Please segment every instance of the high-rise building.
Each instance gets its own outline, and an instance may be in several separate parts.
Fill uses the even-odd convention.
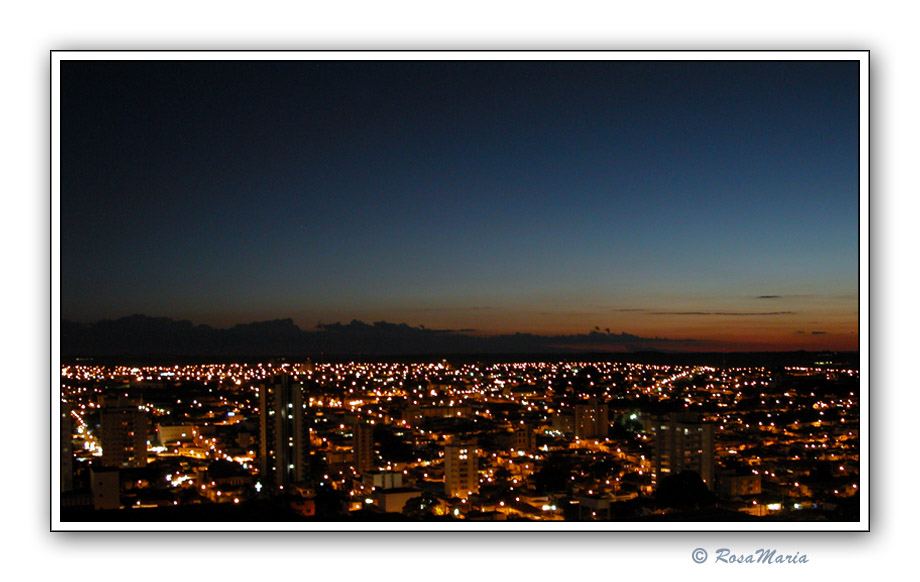
[[[714,486],[715,466],[714,441],[714,424],[701,422],[697,414],[673,413],[669,416],[652,419],[651,426],[654,437],[653,446],[653,478],[657,483],[664,477],[686,470],[696,471],[711,490]]]
[[[102,455],[102,466],[107,467],[143,467],[147,465],[147,449],[148,417],[147,412],[142,409],[138,400],[120,397],[114,398],[100,398],[101,410],[100,414]]]
[[[570,436],[574,434],[575,418],[573,414],[564,412],[558,412],[553,415],[551,421],[553,430],[563,433]]]
[[[61,492],[68,492],[74,490],[73,477],[74,472],[72,439],[73,427],[73,418],[71,412],[72,408],[69,404],[61,403],[60,428],[60,462]]]
[[[474,442],[461,442],[445,444],[445,463],[444,467],[445,487],[445,493],[450,497],[458,497],[465,498],[472,494],[478,493],[479,489],[478,466],[478,450]]]
[[[301,383],[293,381],[289,375],[284,374],[275,376],[259,385],[260,419],[260,473],[259,480],[262,485],[272,491],[282,490],[294,483],[306,481],[309,476],[309,428],[306,423],[305,405]]]
[[[575,435],[577,438],[590,439],[607,439],[609,428],[609,415],[608,406],[592,398],[575,406]]]
[[[359,421],[355,423],[353,434],[353,443],[354,467],[359,476],[364,472],[375,468],[374,441],[374,426],[366,422]]]

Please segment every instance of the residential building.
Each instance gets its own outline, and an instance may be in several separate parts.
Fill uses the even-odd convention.
[[[536,447],[536,438],[533,428],[529,423],[522,422],[514,427],[513,431],[512,448],[516,451],[523,451],[527,453],[531,453],[535,451]]]
[[[599,403],[597,399],[590,399],[575,405],[575,423],[574,430],[576,438],[587,439],[607,439],[609,428],[609,413],[607,404]]]
[[[750,495],[758,495],[762,493],[761,480],[761,475],[750,472],[743,473],[733,472],[723,472],[718,477],[718,493],[722,496],[729,499],[734,497]]]
[[[700,422],[698,415],[682,413],[673,413],[666,417],[656,417],[651,424],[653,436],[653,456],[652,460],[653,478],[657,483],[666,476],[688,470],[696,471],[711,490],[715,485],[714,424]]]
[[[60,417],[60,468],[61,492],[71,492],[74,488],[73,478],[74,474],[73,451],[72,439],[73,433],[73,427],[72,406],[62,402]]]
[[[354,425],[353,436],[353,442],[354,468],[359,475],[376,467],[374,448],[374,426],[366,422],[359,421]]]
[[[460,497],[464,498],[479,491],[478,462],[478,450],[474,442],[461,442],[445,444],[445,459],[444,468],[445,492],[448,497]]]
[[[259,385],[260,419],[260,453],[259,460],[260,474],[258,480],[262,485],[270,490],[281,491],[293,484],[307,480],[309,476],[309,428],[306,423],[305,405],[301,383],[293,381],[290,375],[277,375]]]
[[[101,430],[100,439],[102,447],[102,465],[106,467],[143,467],[147,465],[148,414],[135,399],[119,398],[100,398],[101,407],[100,418]]]

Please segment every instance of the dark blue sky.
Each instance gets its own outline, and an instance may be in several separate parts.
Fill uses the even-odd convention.
[[[740,349],[856,348],[857,344],[859,72],[858,62],[187,62],[62,62],[61,66],[61,316],[83,322],[141,313],[219,326],[289,316],[307,330],[318,321],[382,320],[483,332],[579,333],[598,327],[649,337],[707,339]]]

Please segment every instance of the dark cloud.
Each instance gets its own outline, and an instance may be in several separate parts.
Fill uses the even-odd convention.
[[[827,333],[826,331],[812,331],[811,334],[814,335],[823,335]]]
[[[443,312],[448,311],[452,312],[461,311],[491,310],[495,308],[491,306],[470,306],[468,307],[439,307],[417,308],[408,309],[405,311],[412,312]]]
[[[685,338],[645,337],[623,332],[615,333],[598,328],[588,333],[565,335],[543,335],[524,333],[483,336],[467,335],[475,330],[429,329],[419,326],[381,321],[370,323],[356,320],[346,323],[317,323],[315,331],[301,330],[290,318],[286,319],[237,325],[227,330],[195,325],[190,322],[139,316],[86,324],[62,321],[62,354],[73,355],[91,353],[95,355],[139,355],[156,356],[182,354],[200,356],[231,355],[359,354],[526,353],[601,351],[680,350],[703,345],[699,340]]]
[[[757,299],[774,299],[781,298],[781,296],[775,295],[762,295],[757,297]]]
[[[710,312],[691,312],[651,312],[650,315],[714,315]]]
[[[558,316],[575,317],[588,316],[599,315],[598,313],[591,311],[576,311],[547,311],[539,312],[539,315],[544,316]]]
[[[768,312],[713,312],[691,311],[685,312],[651,312],[650,315],[678,315],[676,316],[689,315],[718,316],[765,316],[788,315],[794,314],[795,313],[790,311]]]

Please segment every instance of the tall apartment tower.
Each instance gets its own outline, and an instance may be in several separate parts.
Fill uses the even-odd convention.
[[[445,445],[445,466],[444,470],[445,482],[445,492],[447,496],[465,498],[472,494],[478,493],[479,489],[478,464],[478,450],[474,442],[458,442]]]
[[[366,422],[359,421],[354,425],[353,439],[354,467],[359,476],[364,472],[375,468],[374,443],[374,426]]]
[[[73,428],[73,418],[71,413],[72,407],[66,403],[61,403],[60,424],[60,466],[61,488],[61,492],[68,492],[74,490],[73,477],[74,470],[72,438]]]
[[[259,385],[260,419],[260,480],[263,486],[272,491],[284,490],[294,483],[306,481],[309,476],[309,428],[306,423],[302,384],[294,382],[289,375],[277,375]]]
[[[102,456],[102,466],[115,468],[132,467],[143,467],[147,465],[147,447],[148,417],[147,412],[141,409],[139,401],[120,397],[115,398],[108,397],[100,399],[101,409],[100,413]]]
[[[609,413],[607,404],[599,403],[597,399],[591,399],[575,405],[575,435],[577,438],[590,439],[607,439],[609,428]]]
[[[696,471],[711,490],[715,485],[714,424],[701,422],[697,414],[673,413],[669,416],[652,419],[651,428],[654,436],[653,447],[653,478],[657,483],[664,477],[686,470]]]

